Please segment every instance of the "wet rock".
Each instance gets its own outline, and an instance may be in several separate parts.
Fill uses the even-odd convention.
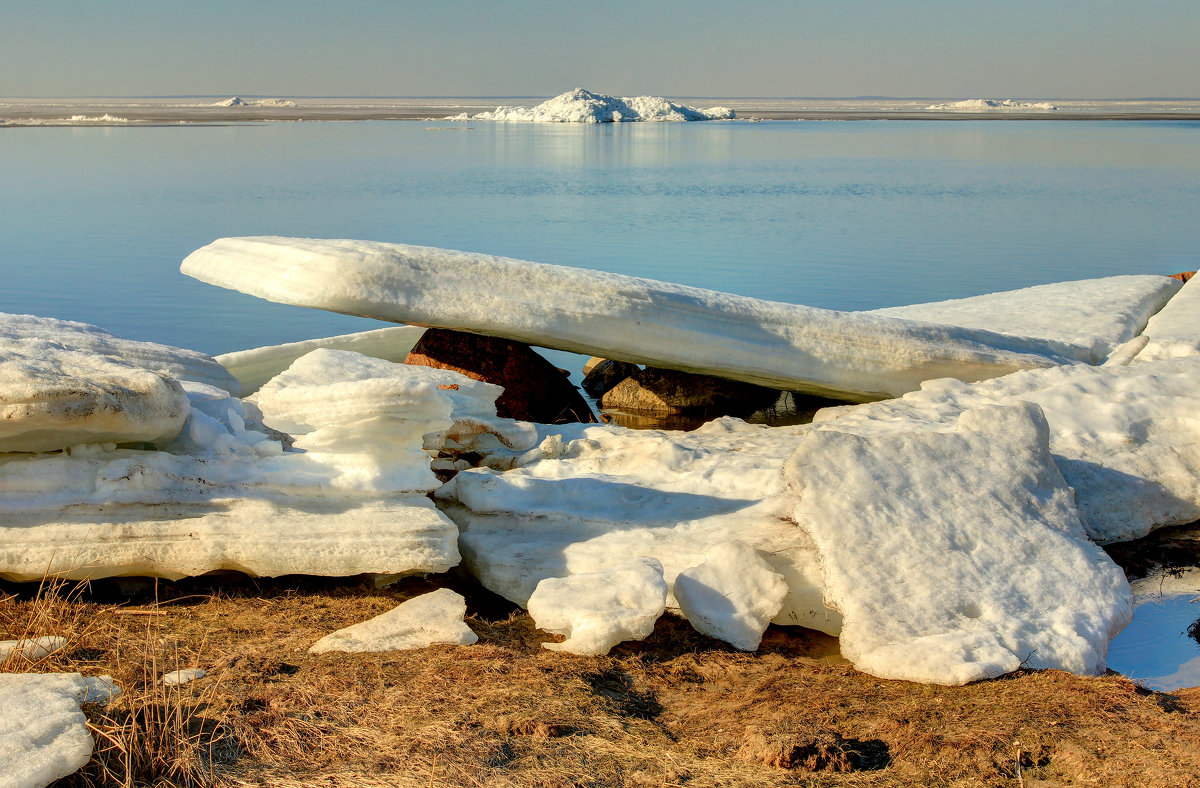
[[[503,386],[505,390],[496,401],[497,415],[506,418],[549,424],[581,422],[596,423],[597,419],[579,392],[559,370],[525,344],[510,340],[443,329],[428,329],[407,357],[405,363],[453,370],[474,379]]]
[[[718,415],[742,412],[748,413],[771,405],[777,401],[781,392],[777,390],[740,382],[690,373],[647,367],[624,379],[603,395],[601,401],[602,407],[638,413],[673,414],[695,411],[705,411]]]
[[[599,398],[627,378],[639,372],[640,368],[635,364],[613,360],[592,358],[584,368],[584,376],[581,386],[589,395]]]

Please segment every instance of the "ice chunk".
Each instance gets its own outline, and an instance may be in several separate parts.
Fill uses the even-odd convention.
[[[89,683],[79,674],[0,674],[0,785],[4,788],[41,788],[82,768],[91,758],[94,743],[79,703],[88,695]]]
[[[169,440],[180,432],[188,416],[189,404],[179,383],[165,372],[151,371],[90,351],[65,348],[59,343],[42,339],[24,339],[6,342],[0,339],[0,452],[47,452],[85,443],[130,443]]]
[[[963,411],[986,404],[1015,404],[1026,400],[1040,405],[1050,426],[1050,448],[1065,479],[1073,489],[1085,528],[1095,541],[1110,542],[1140,537],[1159,526],[1186,523],[1200,518],[1200,395],[1200,355],[1169,360],[1104,367],[1075,366],[1023,372],[969,385],[950,380],[928,382],[924,389],[896,400],[819,411],[814,419],[820,424],[831,420],[833,429],[871,436],[887,431],[948,430]]]
[[[434,644],[471,645],[478,641],[478,637],[463,620],[466,609],[465,599],[459,593],[443,588],[407,600],[391,610],[367,621],[344,628],[322,638],[309,648],[309,653],[344,652],[377,652],[423,648]]]
[[[1172,277],[1148,275],[1130,275],[1050,284],[966,298],[872,310],[869,314],[988,330],[1014,336],[1038,338],[1051,342],[1061,355],[1092,364],[1103,362],[1119,345],[1132,339],[1144,329],[1148,320],[1179,291],[1181,283]]]
[[[426,247],[356,241],[263,237],[221,239],[192,253],[182,264],[184,274],[271,300],[392,321],[475,332],[585,354],[857,400],[880,399],[916,389],[923,380],[947,376],[974,381],[1025,368],[1050,366],[1069,361],[1056,353],[1052,343],[963,328],[778,303],[619,275]]]
[[[963,412],[952,432],[891,432],[868,437],[826,429],[811,431],[784,469],[798,497],[795,519],[810,533],[820,551],[828,598],[844,615],[840,651],[860,669],[881,677],[944,684],[960,684],[1009,672],[1023,665],[1092,675],[1103,671],[1108,642],[1132,617],[1132,594],[1121,570],[1086,537],[1067,486],[1049,454],[1049,430],[1038,406],[1028,403],[1012,406],[985,406]]]
[[[755,651],[769,622],[779,613],[788,591],[788,583],[756,550],[741,542],[728,542],[709,549],[703,563],[679,573],[674,582],[674,595],[682,612],[697,630],[712,637],[723,640],[744,651]]]
[[[693,121],[733,119],[736,112],[726,107],[699,109],[671,102],[663,98],[647,96],[620,98],[576,88],[533,107],[500,106],[494,111],[453,116],[449,120],[556,123],[602,123],[632,121]]]
[[[35,661],[63,648],[66,644],[66,639],[60,636],[40,636],[40,637],[0,641],[0,666],[12,658]]]
[[[218,387],[236,395],[241,391],[236,380],[217,360],[199,352],[150,342],[122,339],[96,326],[78,322],[26,315],[0,313],[0,349],[6,351],[15,344],[28,343],[35,346],[77,351],[88,354],[113,357],[128,364],[153,371],[163,371],[182,381],[193,381]]]
[[[316,349],[325,348],[358,352],[368,356],[402,363],[425,329],[412,326],[395,326],[387,328],[263,347],[217,355],[216,360],[235,377],[241,385],[243,396],[250,396],[266,382],[286,369],[297,359]]]
[[[561,578],[550,577],[541,581],[529,599],[528,611],[538,628],[567,637],[563,642],[542,644],[547,649],[583,655],[603,655],[620,642],[645,639],[653,630],[655,623],[665,610],[667,590],[661,564],[653,558],[640,557],[598,572],[574,574]]]
[[[180,686],[205,677],[207,673],[201,669],[195,668],[189,668],[169,672],[163,675],[160,682],[165,686]]]
[[[1152,361],[1176,357],[1200,355],[1200,318],[1200,277],[1193,276],[1159,313],[1152,317],[1146,327],[1144,334],[1149,337],[1149,343],[1136,357],[1137,361]]]
[[[541,579],[610,569],[637,554],[659,560],[669,585],[680,572],[704,562],[708,550],[734,540],[754,547],[787,582],[787,594],[774,622],[806,626],[836,635],[840,629],[840,615],[823,607],[823,579],[812,540],[791,520],[791,503],[781,469],[807,427],[768,428],[722,418],[692,432],[633,431],[613,426],[556,425],[539,427],[545,440],[518,460],[518,467],[499,474],[487,469],[465,470],[435,493],[442,508],[461,528],[460,549],[469,568],[488,589],[524,606]],[[668,595],[668,606],[678,607],[675,597]]]

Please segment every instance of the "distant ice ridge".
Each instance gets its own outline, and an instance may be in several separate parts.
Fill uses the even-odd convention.
[[[1050,102],[1022,102],[1011,99],[967,99],[959,101],[929,105],[926,109],[931,110],[956,111],[989,111],[1020,110],[1053,111],[1059,108]]]
[[[236,96],[227,99],[203,106],[224,107],[277,107],[286,108],[297,106],[294,102],[284,99],[272,98],[248,101]]]
[[[577,123],[595,123],[645,121],[693,121],[734,119],[734,110],[724,107],[701,109],[680,105],[659,97],[645,96],[620,98],[591,92],[582,88],[577,88],[546,101],[532,108],[507,106],[499,106],[496,110],[472,115],[467,113],[451,116],[448,120],[484,120],[502,122]]]
[[[126,118],[111,115],[107,113],[99,116],[90,116],[82,114],[77,114],[70,117],[69,122],[74,123],[129,123],[130,121]]]

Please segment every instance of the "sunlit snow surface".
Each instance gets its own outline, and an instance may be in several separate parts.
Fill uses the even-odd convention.
[[[7,788],[41,788],[80,769],[91,759],[93,740],[80,704],[85,702],[104,701],[116,691],[110,681],[83,677],[79,674],[0,674],[0,786]]]

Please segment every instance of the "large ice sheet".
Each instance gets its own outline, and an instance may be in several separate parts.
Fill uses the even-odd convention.
[[[511,122],[564,123],[598,123],[640,121],[696,121],[735,118],[734,110],[724,107],[699,109],[675,103],[660,97],[644,96],[620,98],[576,88],[533,107],[500,106],[493,110],[474,114],[464,113],[447,119],[452,120],[463,120]]]
[[[79,674],[0,674],[0,788],[41,788],[82,768],[92,758],[93,740],[80,705],[88,696],[90,683]]]
[[[15,344],[19,346],[24,343],[72,350],[100,356],[112,357],[144,369],[166,372],[174,378],[216,386],[236,395],[240,392],[237,381],[222,365],[212,358],[196,351],[149,342],[123,339],[99,327],[79,322],[34,316],[0,313],[0,349],[7,350]]]
[[[358,241],[255,237],[221,239],[188,255],[180,269],[189,276],[271,300],[398,322],[476,332],[586,354],[857,400],[881,399],[916,389],[923,380],[950,376],[973,381],[1019,370],[1067,363],[1051,343],[976,330],[766,301],[620,275],[426,247]]]
[[[1132,593],[1119,567],[1086,538],[1069,490],[1049,453],[1049,429],[1037,405],[1024,403],[1011,406],[984,406],[963,412],[950,432],[892,432],[867,436],[827,429],[812,430],[786,465],[785,474],[798,499],[794,518],[810,533],[821,555],[828,600],[844,614],[840,651],[859,668],[880,677],[946,684],[960,684],[1009,672],[1019,667],[1054,668],[1090,675],[1103,671],[1108,642],[1132,616]]]
[[[478,641],[478,637],[463,620],[466,609],[465,598],[456,592],[443,588],[405,601],[391,610],[369,620],[336,631],[322,638],[309,648],[309,653],[323,653],[336,651],[356,653],[416,649],[436,644],[470,645]]]
[[[1144,332],[1150,343],[1135,357],[1139,361],[1151,361],[1200,354],[1200,282],[1200,277],[1193,276],[1160,312],[1151,318]]]
[[[461,528],[460,547],[467,565],[487,588],[523,606],[542,579],[606,570],[639,555],[659,560],[670,588],[680,572],[703,563],[711,550],[734,540],[755,548],[787,583],[787,593],[772,620],[837,634],[841,616],[824,608],[820,566],[811,540],[791,519],[791,502],[782,474],[783,462],[794,450],[806,427],[768,428],[722,418],[692,432],[637,431],[604,425],[540,426],[545,440],[518,460],[518,467],[500,473],[484,468],[461,472],[435,494],[444,510]],[[668,595],[667,606],[679,607],[673,594]]]
[[[988,404],[1038,403],[1050,427],[1050,448],[1065,479],[1073,489],[1086,531],[1096,542],[1114,542],[1139,537],[1159,526],[1186,523],[1200,518],[1200,355],[1169,360],[1104,367],[1076,366],[1027,371],[970,385],[951,380],[929,381],[922,390],[891,401],[821,410],[814,417],[818,425],[871,437],[891,431],[947,430],[965,410]]]
[[[129,443],[168,440],[178,434],[188,417],[188,403],[180,384],[165,372],[147,370],[108,356],[63,346],[54,340],[32,338],[0,342],[0,452],[45,452],[85,443]]]
[[[1168,276],[1130,275],[1049,284],[966,298],[872,310],[870,314],[980,329],[1016,336],[1042,339],[1052,343],[1061,355],[1092,364],[1101,363],[1120,345],[1130,340],[1142,331],[1151,317],[1179,291],[1182,283]]]
[[[237,351],[220,355],[214,358],[237,379],[241,386],[243,396],[250,396],[269,380],[285,370],[297,359],[316,349],[325,348],[358,352],[369,356],[402,363],[425,329],[413,326],[394,326],[386,328]]]

